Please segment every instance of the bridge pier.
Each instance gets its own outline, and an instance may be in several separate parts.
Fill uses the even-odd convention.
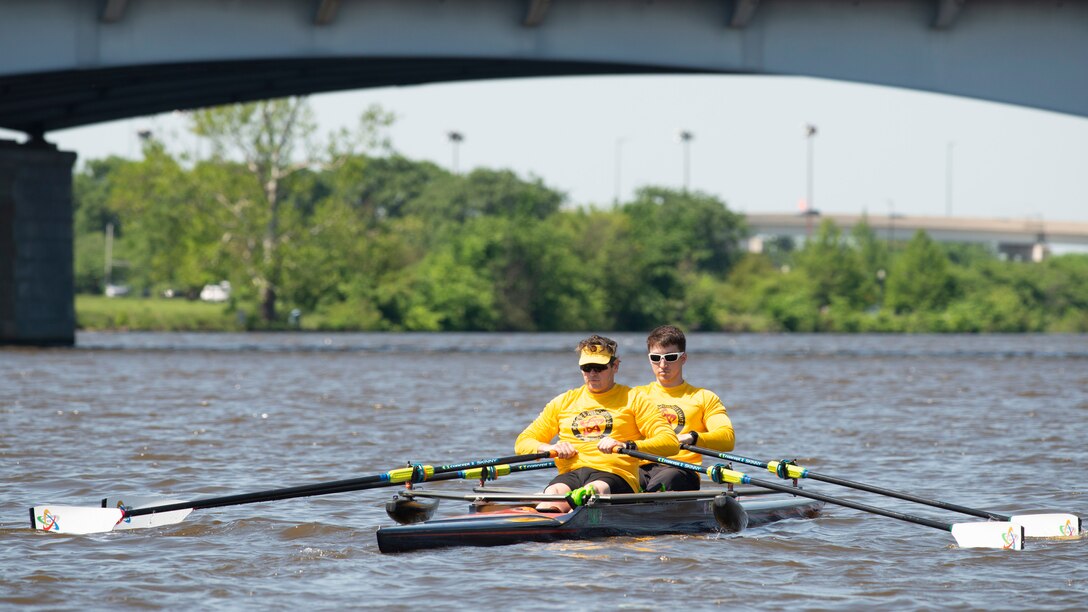
[[[73,229],[72,170],[76,157],[75,153],[58,151],[55,146],[39,141],[23,144],[0,140],[0,344],[47,345],[73,345],[75,341],[74,287],[73,278]]]

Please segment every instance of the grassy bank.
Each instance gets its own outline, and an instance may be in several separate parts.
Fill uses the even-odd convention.
[[[244,331],[246,326],[236,313],[230,311],[227,305],[177,299],[131,297],[115,298],[92,295],[77,295],[75,301],[77,328],[83,330],[205,331]]]

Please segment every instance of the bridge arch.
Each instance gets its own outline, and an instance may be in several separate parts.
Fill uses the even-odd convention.
[[[705,73],[809,76],[951,94],[1088,116],[1088,80],[1083,77],[1088,55],[1088,3],[1028,0],[875,0],[863,2],[840,0],[268,0],[257,2],[133,0],[25,0],[4,3],[0,34],[0,127],[40,136],[53,130],[172,110],[298,94],[431,82],[529,76],[640,73]]]

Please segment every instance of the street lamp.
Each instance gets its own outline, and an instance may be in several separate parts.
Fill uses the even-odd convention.
[[[690,142],[694,139],[694,135],[691,131],[685,130],[681,130],[678,135],[679,139],[683,146],[684,160],[684,172],[683,189],[685,193],[688,192],[690,176]]]
[[[953,165],[953,151],[955,143],[951,141],[947,143],[946,150],[946,216],[950,217],[952,213]]]
[[[464,136],[461,132],[455,131],[449,131],[447,135],[452,147],[452,170],[454,174],[459,174],[459,161],[458,156],[460,143],[464,141]]]
[[[810,236],[812,232],[812,217],[818,213],[814,206],[814,197],[813,193],[814,177],[814,139],[817,133],[817,129],[815,125],[809,124],[804,124],[804,136],[806,140],[806,193],[804,214],[806,215],[806,233]]]
[[[896,217],[894,200],[888,198],[889,216],[889,229],[890,229],[888,246],[890,251],[894,247],[895,239],[895,221]]]
[[[807,211],[815,211],[813,190],[814,182],[814,139],[817,133],[817,127],[811,124],[805,124],[804,129],[804,135],[806,139],[807,147],[807,158],[806,165],[807,169],[806,188],[806,207]]]
[[[614,205],[618,205],[620,199],[622,186],[621,181],[622,153],[622,148],[626,139],[625,137],[618,137],[615,142],[615,182]]]

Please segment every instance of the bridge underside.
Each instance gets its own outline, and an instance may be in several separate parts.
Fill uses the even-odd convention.
[[[1088,2],[1025,0],[571,0],[184,0],[5,0],[0,3],[0,127],[31,135],[24,145],[0,141],[0,342],[71,344],[74,340],[71,229],[71,155],[57,151],[44,142],[49,131],[136,116],[278,97],[363,88],[468,80],[569,75],[687,73],[804,76],[972,97],[1088,117],[1088,88],[1084,58],[1088,58]]]
[[[31,134],[40,140],[46,132],[88,124],[185,109],[324,92],[454,81],[530,77],[629,74],[697,73],[705,71],[645,65],[544,60],[468,58],[341,58],[229,61],[132,66],[30,74],[0,77],[0,127]]]
[[[864,2],[845,0],[561,0],[269,0],[227,3],[220,0],[6,0],[0,8],[0,127],[39,136],[57,129],[167,111],[286,96],[362,88],[466,80],[567,75],[655,73],[755,74],[811,77],[905,88],[1010,103],[1088,117],[1088,88],[1083,59],[1088,56],[1088,3],[1029,0],[871,0]]]

